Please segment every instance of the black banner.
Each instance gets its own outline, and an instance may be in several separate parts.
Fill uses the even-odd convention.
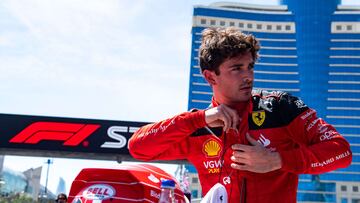
[[[71,118],[56,117],[34,116],[22,115],[0,114],[0,153],[7,155],[40,156],[45,156],[71,158],[77,158],[100,159],[123,161],[121,160],[134,161],[130,155],[127,147],[128,141],[132,134],[140,127],[148,123],[141,122],[119,121]]]

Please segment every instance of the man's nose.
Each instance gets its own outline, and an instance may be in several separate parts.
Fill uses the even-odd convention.
[[[246,76],[243,78],[244,83],[249,84],[251,84],[253,82],[254,78],[252,74],[250,74]]]

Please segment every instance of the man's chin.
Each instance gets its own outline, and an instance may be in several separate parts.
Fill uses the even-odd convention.
[[[245,102],[250,100],[251,96],[252,96],[251,91],[248,92],[247,90],[246,92],[242,92],[241,97],[242,98],[238,98],[239,100],[240,101]]]
[[[241,97],[243,98],[239,98],[238,97],[237,102],[248,102],[249,101],[251,97]]]
[[[245,96],[248,96],[248,94],[250,98],[252,91],[252,89],[248,88],[250,89],[245,89],[241,91],[241,94]]]

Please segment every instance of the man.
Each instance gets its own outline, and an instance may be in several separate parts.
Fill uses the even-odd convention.
[[[56,200],[54,201],[57,203],[67,203],[67,195],[63,193],[59,193]]]
[[[283,92],[252,91],[254,76],[253,68],[260,48],[257,40],[251,35],[244,34],[234,28],[218,29],[209,28],[202,32],[202,43],[199,50],[199,57],[202,74],[213,90],[213,99],[210,107],[205,110],[195,110],[181,114],[157,123],[147,125],[138,130],[129,141],[129,150],[133,157],[144,161],[157,160],[186,159],[194,165],[198,172],[204,196],[217,182],[223,184],[226,188],[228,194],[229,202],[285,202],[296,202],[296,194],[299,174],[319,174],[340,168],[347,167],[351,162],[352,157],[348,142],[331,126],[322,119],[317,117],[315,110],[308,107],[298,98]]]

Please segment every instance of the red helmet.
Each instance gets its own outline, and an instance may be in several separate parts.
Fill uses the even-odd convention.
[[[72,184],[68,200],[68,202],[75,203],[120,203],[143,202],[158,202],[160,195],[160,187],[162,179],[171,179],[176,182],[175,195],[177,202],[181,203],[185,203],[184,195],[180,188],[179,184],[174,177],[157,167],[147,164],[121,164],[118,168],[114,169],[88,168],[82,170],[75,179]]]

